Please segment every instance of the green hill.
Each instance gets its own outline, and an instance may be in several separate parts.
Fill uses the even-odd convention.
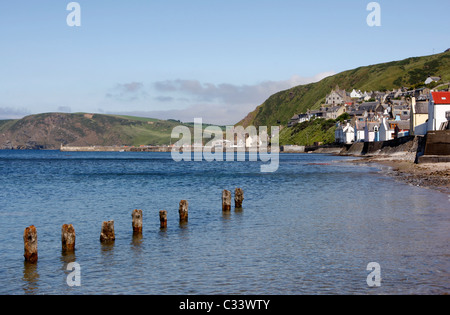
[[[327,120],[323,119],[316,119],[300,123],[291,128],[284,128],[280,133],[280,145],[287,145],[291,144],[302,145],[309,146],[307,145],[312,145],[316,142],[320,142],[324,144],[330,144],[335,142],[335,138],[336,120],[332,119]]]
[[[57,113],[47,113],[28,116],[18,120],[0,120],[0,149],[59,149],[61,144],[69,146],[118,146],[161,145],[173,143],[177,139],[171,139],[171,133],[174,127],[184,124],[174,120],[160,120],[148,118],[114,115],[109,115],[78,113],[73,114]],[[192,130],[192,125],[186,124],[186,126]]]
[[[353,89],[364,91],[381,91],[397,89],[403,87],[418,87],[422,85],[428,76],[440,76],[443,82],[450,82],[450,52],[421,57],[414,57],[403,60],[362,67],[337,74],[326,78],[318,82],[299,86],[274,94],[236,125],[251,126],[273,126],[281,124],[285,126],[294,114],[303,113],[310,109],[319,109],[327,94],[338,85],[342,89],[349,91]]]

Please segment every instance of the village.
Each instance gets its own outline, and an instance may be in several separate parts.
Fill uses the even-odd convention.
[[[317,118],[328,119],[336,119],[341,116],[347,119],[342,123],[338,121],[335,133],[335,143],[348,144],[359,142],[368,142],[387,141],[411,135],[421,136],[430,131],[450,129],[450,100],[449,83],[441,83],[439,77],[429,77],[424,83],[425,87],[413,89],[402,88],[397,90],[382,92],[378,91],[362,92],[354,89],[350,92],[340,89],[338,85],[327,95],[324,103],[319,110],[309,110],[305,113],[295,114],[290,121],[287,127],[292,127],[297,124]],[[434,86],[433,90],[426,86]]]

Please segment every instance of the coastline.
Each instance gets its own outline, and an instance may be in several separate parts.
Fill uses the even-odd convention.
[[[361,157],[351,162],[356,163],[364,163],[370,165],[376,165],[389,168],[381,171],[385,176],[389,176],[393,178],[414,186],[437,190],[443,193],[450,195],[450,162],[436,163],[425,163],[417,164],[406,159],[402,159],[397,156],[369,156],[365,157]]]

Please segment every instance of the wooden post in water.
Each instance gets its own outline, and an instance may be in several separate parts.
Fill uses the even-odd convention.
[[[115,241],[114,221],[107,221],[102,223],[102,229],[100,237],[100,241],[103,242],[111,242]]]
[[[235,208],[237,209],[241,209],[242,207],[243,202],[244,198],[244,193],[242,189],[240,188],[236,188],[235,191]]]
[[[75,245],[76,237],[75,230],[72,224],[69,225],[65,224],[62,227],[61,233],[62,249],[65,252],[73,252],[75,249]]]
[[[25,229],[23,237],[24,243],[24,257],[26,261],[32,263],[36,263],[38,259],[38,246],[37,231],[35,227],[36,226],[30,226]]]
[[[231,192],[227,190],[223,190],[222,195],[222,208],[224,212],[232,211],[231,210]]]
[[[180,223],[183,223],[188,222],[188,201],[184,200],[181,200],[179,206],[179,211]]]
[[[160,220],[160,228],[163,229],[167,228],[167,211],[165,210],[163,210],[159,212]]]
[[[142,233],[143,225],[143,212],[144,211],[135,209],[132,214],[132,221],[133,233],[136,234],[140,234]]]

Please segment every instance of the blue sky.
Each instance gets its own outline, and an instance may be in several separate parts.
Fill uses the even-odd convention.
[[[80,0],[81,14],[81,27],[69,27],[66,22],[68,0],[17,0],[0,2],[0,119],[23,117],[28,114],[59,111],[67,112],[125,113],[165,119],[170,118],[192,121],[201,116],[205,122],[220,124],[234,124],[275,92],[297,85],[319,80],[325,76],[361,66],[442,52],[450,47],[449,18],[450,1],[446,0],[412,1],[391,0],[378,1],[381,7],[381,27],[369,27],[365,21],[369,13],[366,8],[370,1],[364,0],[225,0]]]

